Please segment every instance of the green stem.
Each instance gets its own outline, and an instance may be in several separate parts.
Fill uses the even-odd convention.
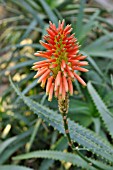
[[[59,107],[60,105],[59,109],[61,113],[63,118],[64,128],[65,129],[65,133],[67,137],[69,145],[74,152],[76,153],[84,160],[88,163],[92,165],[94,167],[100,170],[105,170],[92,162],[86,157],[78,150],[77,151],[76,147],[71,139],[68,126],[67,114],[68,112],[66,108],[65,110],[63,106],[63,109],[61,108],[63,103],[64,105],[65,106],[64,102],[65,104],[65,102],[68,103],[68,101],[60,101],[59,102]],[[68,100],[68,96],[67,99]],[[60,103],[61,102],[61,105]]]

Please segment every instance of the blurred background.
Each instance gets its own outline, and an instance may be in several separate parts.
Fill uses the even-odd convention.
[[[48,102],[44,90],[37,84],[37,80],[32,79],[35,73],[31,68],[34,62],[42,59],[34,56],[34,52],[44,50],[39,43],[39,41],[46,32],[50,20],[57,25],[59,20],[65,19],[66,24],[72,24],[73,30],[81,46],[80,51],[85,55],[87,55],[87,60],[89,63],[88,69],[91,70],[87,73],[78,73],[83,77],[86,82],[91,81],[96,90],[96,92],[100,97],[101,100],[109,110],[110,113],[113,117],[113,0],[107,0],[48,0],[0,0],[0,164],[20,165],[35,169],[36,170],[45,170],[49,169],[52,170],[82,170],[78,168],[70,163],[61,162],[52,160],[41,159],[31,159],[19,161],[12,160],[12,157],[32,151],[46,149],[69,150],[66,138],[61,135],[57,130],[50,126],[31,111],[15,93],[10,84],[9,79],[9,75],[11,76],[12,80],[19,88],[22,93],[35,101],[52,109],[57,111],[57,100],[54,98],[52,102]],[[113,131],[112,126],[109,130],[109,122],[102,122],[103,114],[102,109],[98,109],[98,105],[93,97],[90,89],[82,87],[77,81],[73,82],[74,88],[74,95],[70,97],[69,118],[83,126],[95,132],[109,142],[113,144],[109,131]]]

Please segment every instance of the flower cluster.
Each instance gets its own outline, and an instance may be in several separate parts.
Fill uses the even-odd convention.
[[[46,84],[46,94],[50,97],[47,99],[51,102],[52,98],[54,92],[55,97],[59,99],[65,100],[66,94],[66,93],[70,93],[70,95],[73,95],[73,86],[72,82],[74,78],[78,80],[81,84],[85,86],[86,84],[83,80],[79,75],[75,73],[75,69],[80,71],[85,72],[89,71],[85,68],[80,67],[88,65],[88,61],[80,61],[85,59],[87,57],[78,53],[79,51],[79,46],[77,42],[77,40],[74,36],[74,34],[70,35],[70,34],[72,30],[71,25],[67,25],[64,29],[64,19],[61,23],[59,20],[58,28],[56,28],[55,24],[54,24],[50,22],[50,25],[48,29],[47,27],[47,32],[48,34],[43,37],[46,42],[40,41],[40,44],[48,50],[44,51],[39,51],[35,53],[35,56],[38,56],[46,58],[46,60],[35,62],[33,67],[32,68],[37,72],[34,78],[36,78],[41,77],[38,79],[38,83],[41,83],[41,87],[45,87]]]

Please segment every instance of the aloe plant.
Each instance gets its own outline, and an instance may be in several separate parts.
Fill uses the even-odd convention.
[[[84,0],[79,1],[61,0],[54,1],[48,0],[22,0],[18,1],[12,0],[0,0],[0,10],[2,11],[0,17],[0,30],[1,34],[0,39],[0,109],[0,170],[14,169],[23,170],[37,169],[41,170],[56,169],[74,169],[79,170],[88,169],[97,170],[95,169],[112,170],[113,168],[113,129],[112,125],[113,113],[113,80],[112,76],[113,68],[113,35],[112,10],[108,10],[107,6],[113,6],[108,4],[104,6],[104,2],[101,6],[101,2],[97,3],[97,1],[91,3]],[[65,19],[65,26],[70,23],[73,28],[72,32],[80,43],[80,53],[88,58],[85,58],[89,64],[86,68],[91,71],[84,73],[75,72],[87,83],[87,87],[85,88],[75,80],[73,82],[73,89],[74,95],[69,97],[68,125],[70,138],[74,145],[73,151],[71,150],[66,137],[62,116],[59,112],[57,100],[53,97],[52,103],[48,101],[45,93],[45,89],[42,89],[33,78],[35,73],[31,68],[33,63],[44,60],[40,57],[33,56],[36,51],[44,51],[44,48],[39,44],[39,40],[42,40],[50,21],[58,26],[58,21]]]

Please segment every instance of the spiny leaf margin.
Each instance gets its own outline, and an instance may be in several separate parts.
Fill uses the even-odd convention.
[[[33,169],[22,166],[16,165],[1,165],[0,168],[0,170],[33,170]]]
[[[88,83],[87,87],[89,92],[96,107],[100,114],[100,118],[101,117],[103,121],[105,126],[112,138],[113,140],[113,120],[112,113],[110,113],[110,112],[101,98],[91,83],[92,82],[88,82]]]
[[[86,150],[92,151],[92,152],[98,156],[100,156],[106,160],[107,161],[111,163],[113,163],[113,149],[111,145],[106,141],[97,135],[93,132],[79,125],[68,119],[69,125],[70,134],[73,141],[75,141],[81,145],[86,148]],[[48,122],[49,124],[55,128],[61,133],[65,134],[65,133],[64,129],[61,115],[56,112],[53,111],[32,100],[29,98],[24,96],[15,86],[10,77],[10,81],[12,86],[16,92],[28,107],[36,114],[44,120]]]
[[[91,167],[91,165],[83,160],[83,159],[78,156],[78,155],[70,153],[63,152],[59,151],[47,150],[39,150],[37,151],[32,152],[25,154],[24,154],[17,156],[13,157],[13,160],[21,160],[25,159],[38,158],[44,158],[56,160],[62,161],[69,162],[78,167],[80,167],[87,170],[88,169],[93,170],[97,170],[93,167]],[[92,162],[96,162],[94,163],[97,164],[103,169],[112,170],[113,167],[110,166],[98,161],[92,159],[88,159]]]

